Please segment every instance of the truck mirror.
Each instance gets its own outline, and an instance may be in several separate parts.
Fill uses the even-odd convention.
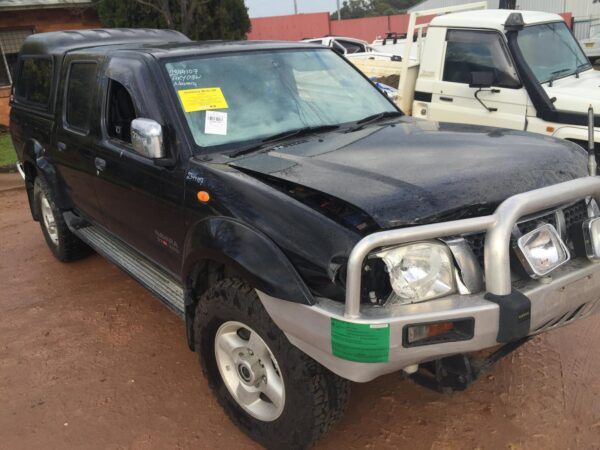
[[[479,89],[489,88],[493,86],[495,80],[495,76],[493,72],[489,71],[479,71],[477,72],[471,72],[471,81],[469,86],[473,88],[481,88]]]
[[[145,157],[153,159],[160,159],[165,157],[165,152],[163,142],[163,137],[162,126],[154,120],[142,118],[132,120],[131,125],[131,138],[134,151]]]

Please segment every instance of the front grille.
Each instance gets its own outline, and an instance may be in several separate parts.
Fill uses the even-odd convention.
[[[581,200],[562,209],[565,219],[566,233],[571,233],[580,230],[580,225],[588,216],[586,200]],[[521,234],[525,234],[531,232],[542,224],[550,224],[559,229],[557,222],[556,210],[546,214],[525,220],[517,224],[517,226]],[[477,233],[463,236],[473,252],[482,268],[484,267],[484,255],[485,233]],[[570,236],[567,236],[566,242],[568,246],[572,240]]]
[[[563,209],[567,229],[569,229],[574,225],[578,225],[584,221],[588,218],[588,210],[587,205],[585,200],[582,200],[574,204]]]

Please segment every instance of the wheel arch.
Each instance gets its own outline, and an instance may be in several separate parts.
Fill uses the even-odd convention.
[[[228,277],[240,278],[256,289],[260,290],[274,297],[297,303],[312,305],[314,301],[312,294],[288,258],[276,244],[264,234],[232,218],[216,217],[203,220],[193,226],[186,239],[184,247],[184,260],[182,272],[185,285],[185,315],[188,344],[192,350],[194,345],[193,328],[195,309],[200,297],[213,285],[218,281]]]
[[[61,187],[60,180],[54,164],[48,155],[46,150],[39,141],[32,139],[28,139],[23,146],[23,168],[25,175],[25,181],[32,215],[35,221],[40,219],[35,209],[34,194],[35,179],[41,177],[51,190],[55,204],[62,210],[66,210],[71,208],[71,203]]]

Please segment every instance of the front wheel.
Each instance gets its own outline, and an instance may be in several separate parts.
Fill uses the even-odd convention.
[[[346,408],[349,395],[349,382],[332,373],[291,345],[281,330],[272,322],[253,289],[240,280],[228,279],[217,283],[199,299],[194,324],[196,350],[199,354],[201,366],[216,397],[232,421],[253,439],[270,449],[304,449],[310,447],[339,420]]]

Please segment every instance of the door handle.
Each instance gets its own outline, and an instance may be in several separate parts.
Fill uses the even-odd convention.
[[[67,147],[65,143],[60,141],[58,141],[57,144],[57,148],[60,152],[64,152],[65,151]]]
[[[449,97],[441,96],[440,99],[440,101],[451,102],[453,102],[453,98]]]
[[[98,172],[103,171],[104,171],[106,167],[106,162],[104,159],[96,157],[94,161],[95,162],[95,166]]]

